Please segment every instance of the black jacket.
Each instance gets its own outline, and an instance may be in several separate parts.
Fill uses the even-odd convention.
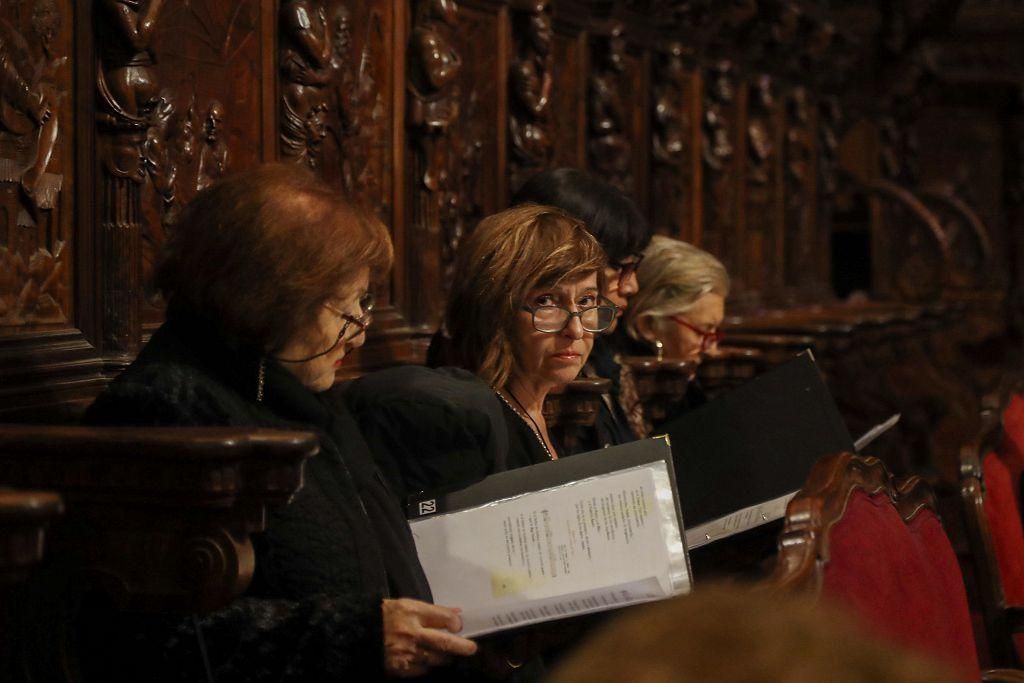
[[[390,596],[430,600],[430,594],[404,514],[374,463],[367,446],[345,405],[330,394],[313,394],[279,364],[267,360],[263,403],[256,402],[259,352],[211,336],[212,325],[174,309],[135,362],[111,384],[87,412],[85,421],[97,425],[251,426],[315,431],[320,436],[321,452],[306,464],[305,483],[291,504],[269,512],[266,531],[254,538],[256,557],[254,580],[245,595],[227,608],[202,618],[200,623],[217,681],[374,680],[383,676],[381,599]],[[143,624],[128,616],[112,615],[112,633],[85,633],[85,650],[97,655],[85,667],[97,680],[159,680],[203,680],[192,620],[168,620]],[[145,674],[132,671],[123,654],[105,662],[103,651],[113,650],[126,629],[150,635],[133,646]],[[164,658],[166,666],[154,665],[153,657]]]

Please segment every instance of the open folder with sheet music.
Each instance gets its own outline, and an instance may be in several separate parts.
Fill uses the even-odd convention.
[[[417,497],[410,504],[410,527],[436,603],[461,608],[465,636],[471,637],[531,624],[671,597],[689,591],[690,573],[668,439],[653,438],[493,475],[465,489],[442,495]]]

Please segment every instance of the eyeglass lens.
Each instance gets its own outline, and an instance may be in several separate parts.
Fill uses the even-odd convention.
[[[564,308],[553,306],[543,306],[533,309],[533,315],[534,327],[539,331],[547,333],[554,333],[561,332],[568,324],[571,317],[578,317],[584,330],[590,332],[599,332],[608,328],[614,320],[615,308],[611,306],[599,306],[587,308],[574,313]]]

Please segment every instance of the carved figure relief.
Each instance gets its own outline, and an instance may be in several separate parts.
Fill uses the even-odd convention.
[[[203,140],[200,152],[196,189],[200,191],[224,175],[229,161],[229,150],[222,132],[222,126],[225,114],[223,105],[217,100],[212,100],[209,104],[203,126]]]
[[[654,225],[657,230],[674,236],[684,236],[683,230],[690,227],[686,211],[690,203],[688,192],[691,176],[690,164],[692,148],[690,141],[691,121],[686,94],[689,88],[689,79],[685,65],[686,51],[682,43],[674,42],[669,45],[664,53],[656,54],[652,87],[652,126],[651,153],[653,162],[652,173],[652,193],[659,200],[652,204]]]
[[[628,109],[623,94],[629,90],[622,85],[626,67],[626,47],[623,24],[616,22],[610,28],[607,34],[597,39],[594,46],[592,62],[592,70],[589,82],[588,114],[590,138],[588,147],[590,162],[593,169],[618,188],[626,192],[632,192],[633,179],[632,174],[632,145],[628,136],[629,124]]]
[[[513,15],[513,40],[515,44],[516,57],[509,74],[510,106],[509,127],[513,164],[512,187],[518,187],[526,178],[549,164],[554,151],[552,134],[551,107],[553,48],[553,36],[550,0],[527,0],[515,8]]]
[[[733,64],[727,60],[722,60],[708,67],[705,76],[704,108],[702,122],[701,156],[705,174],[704,191],[704,219],[702,247],[725,260],[730,272],[736,272],[736,263],[728,263],[731,258],[734,228],[735,184],[733,133],[734,124],[732,118],[735,107],[734,70]]]
[[[681,43],[675,42],[670,44],[667,52],[658,59],[653,87],[653,128],[654,132],[652,154],[656,163],[678,166],[685,164],[688,147],[689,113],[686,108],[684,94],[686,86],[685,49]]]
[[[461,90],[457,80],[462,68],[462,59],[455,45],[455,29],[458,23],[458,6],[451,0],[421,0],[416,9],[416,15],[409,46],[409,79],[410,103],[409,120],[415,145],[414,170],[418,183],[416,190],[416,223],[421,229],[441,231],[442,263],[450,264],[464,229],[459,187],[463,177],[463,159],[470,150],[457,127],[461,114]]]
[[[63,18],[53,0],[38,0],[26,22],[16,27],[7,19],[0,19],[0,326],[16,326],[33,323],[60,323],[66,321],[68,267],[65,244],[58,227],[58,198],[63,185],[63,175],[49,170],[54,162],[60,131],[59,109],[67,94],[58,84],[60,72],[68,59],[54,42],[63,25]]]
[[[286,0],[281,4],[280,31],[280,66],[283,79],[281,103],[281,131],[282,155],[315,169],[319,166],[321,145],[327,134],[326,124],[327,98],[326,86],[330,84],[336,72],[332,69],[333,47],[324,4],[315,0]]]
[[[773,79],[767,75],[761,75],[749,86],[746,145],[746,233],[740,247],[744,264],[743,271],[751,291],[769,296],[777,292],[782,266],[778,252],[777,218],[778,194],[776,166],[776,102]]]
[[[747,133],[748,170],[747,177],[749,184],[763,186],[768,184],[770,173],[770,162],[775,150],[771,120],[775,103],[771,76],[761,75],[752,88],[752,95],[749,101]]]

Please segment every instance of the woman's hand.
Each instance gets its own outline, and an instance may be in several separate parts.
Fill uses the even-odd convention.
[[[385,669],[389,675],[400,677],[412,677],[424,675],[431,667],[447,664],[453,655],[470,656],[476,652],[478,646],[473,641],[454,635],[463,628],[458,609],[439,606],[416,600],[403,598],[393,600],[388,598],[382,602]]]

